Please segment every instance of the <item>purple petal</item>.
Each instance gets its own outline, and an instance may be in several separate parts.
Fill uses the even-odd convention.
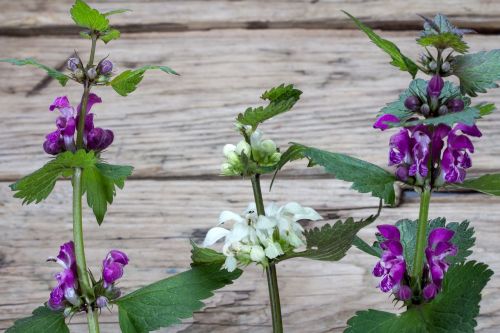
[[[453,256],[456,255],[457,251],[458,251],[457,247],[450,242],[439,242],[436,246],[435,250],[434,251],[434,255],[443,258],[449,255]]]
[[[50,297],[47,304],[49,308],[56,311],[61,309],[64,308],[64,292],[62,288],[58,286],[50,292]]]
[[[70,288],[75,288],[76,286],[76,282],[77,280],[75,272],[74,273],[72,269],[68,268],[69,269],[64,269],[63,271],[56,274],[55,276],[59,284],[63,289]]]
[[[119,263],[115,262],[106,262],[103,268],[102,276],[105,283],[105,287],[106,287],[111,284],[112,284],[123,276],[123,265]]]
[[[459,130],[463,132],[462,133],[475,137],[480,137],[483,135],[482,134],[476,125],[470,126],[467,125],[462,123],[460,123],[456,125],[453,130],[455,132]]]
[[[58,255],[57,258],[61,260],[66,266],[66,268],[71,268],[75,263],[76,265],[76,259],[74,245],[73,241],[70,241],[60,246],[60,250]]]
[[[381,265],[379,260],[373,269],[372,274],[376,277],[381,277],[384,273],[385,271],[383,267]]]
[[[472,154],[474,151],[474,147],[471,141],[466,135],[461,135],[455,136],[450,135],[448,141],[448,147],[454,150],[467,150],[471,152]]]
[[[387,239],[390,240],[400,240],[400,233],[399,229],[396,226],[385,224],[381,225],[378,225],[377,228],[382,236]]]
[[[129,261],[129,259],[127,255],[123,252],[119,250],[112,250],[108,253],[107,257],[111,258],[114,261],[119,263],[123,265],[127,265]]]
[[[444,272],[439,265],[432,265],[430,268],[431,278],[432,276],[432,281],[440,283],[443,280],[444,276]]]
[[[400,180],[404,182],[408,180],[409,176],[409,173],[408,166],[404,165],[402,165],[398,167],[396,171],[396,177]]]
[[[423,292],[423,296],[426,300],[430,300],[434,298],[436,295],[438,291],[438,290],[437,286],[432,283],[431,283],[424,287]]]
[[[377,120],[373,125],[374,128],[382,130],[382,131],[388,129],[389,127],[390,126],[386,123],[399,123],[400,121],[400,119],[394,115],[390,114],[385,114],[380,117]]]
[[[101,103],[102,103],[102,99],[100,97],[93,93],[92,92],[89,96],[87,103],[87,108],[86,113],[88,114],[94,104]],[[79,104],[77,108],[77,113],[80,114],[81,108],[81,104]]]
[[[396,298],[403,301],[409,300],[412,296],[412,291],[410,287],[406,285],[401,285],[399,289],[396,294]]]
[[[394,284],[390,276],[388,275],[386,275],[381,281],[379,286],[380,286],[381,291],[386,292],[388,292],[392,290],[394,286]]]
[[[444,80],[438,75],[434,75],[428,83],[427,90],[428,95],[432,97],[439,97],[444,86]]]
[[[454,231],[446,228],[436,228],[430,232],[428,239],[428,246],[432,248],[433,248],[440,242],[447,242],[451,240],[455,233]]]
[[[61,97],[56,97],[56,98],[53,103],[49,106],[49,110],[52,111],[57,108],[59,109],[64,108],[70,107],[70,104],[68,99],[67,96],[59,96]]]
[[[406,265],[404,261],[403,261],[394,265],[391,270],[389,274],[391,276],[392,280],[395,284],[399,284],[399,283],[403,278],[406,271]]]

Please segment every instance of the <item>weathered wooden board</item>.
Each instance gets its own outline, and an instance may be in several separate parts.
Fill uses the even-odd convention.
[[[136,180],[128,183],[124,191],[120,192],[103,225],[99,228],[86,209],[85,234],[89,266],[96,272],[107,250],[113,248],[123,249],[131,256],[131,263],[126,269],[126,278],[119,284],[128,291],[185,269],[189,266],[189,238],[200,241],[207,230],[215,224],[220,210],[227,209],[242,211],[251,197],[251,189],[246,181],[185,180],[167,181]],[[53,283],[52,276],[58,267],[44,262],[45,258],[56,253],[58,245],[71,237],[70,206],[70,183],[61,182],[47,201],[37,206],[20,207],[20,202],[12,198],[6,183],[0,183],[0,227],[2,231],[0,246],[0,330],[8,327],[14,319],[27,315],[31,309],[45,300]],[[279,265],[280,284],[286,332],[342,332],[347,319],[357,310],[369,307],[388,310],[392,308],[386,297],[375,288],[376,281],[370,274],[375,259],[354,249],[342,262],[333,263],[298,260],[284,262]],[[209,301],[206,309],[195,315],[194,320],[161,332],[270,332],[270,318],[265,277],[259,268],[250,266],[236,283],[220,291]],[[279,202],[295,200],[315,208],[326,218],[366,217],[376,211],[377,199],[351,191],[346,184],[333,180],[288,180],[279,181],[272,193],[265,193],[265,199]],[[474,257],[489,264],[494,271],[500,271],[499,246],[500,229],[498,200],[477,194],[436,195],[431,208],[430,217],[447,216],[450,222],[469,218],[477,231],[477,243]],[[497,297],[500,287],[500,278],[495,275],[485,290],[477,332],[491,333],[500,331],[500,304]],[[411,193],[406,195],[402,206],[396,209],[384,209],[377,223],[394,223],[399,217],[417,217],[418,199]],[[118,332],[116,310],[114,314],[103,313],[103,332]],[[86,328],[81,318],[73,318],[72,332],[85,332]],[[361,231],[362,238],[373,241],[374,225]],[[263,184],[264,188],[269,184],[267,179]]]
[[[440,12],[445,13],[459,25],[485,32],[499,31],[500,23],[497,18],[500,13],[500,9],[494,1],[484,0],[469,1],[463,0],[459,1],[455,0],[435,1],[429,0],[410,2],[403,0],[377,0],[373,1],[323,0],[232,1],[228,0],[194,1],[179,0],[147,1],[128,0],[124,1],[89,1],[90,4],[103,11],[125,8],[130,8],[132,12],[111,17],[112,22],[125,31],[177,31],[240,28],[258,29],[263,28],[321,28],[338,29],[351,28],[352,24],[340,10],[345,10],[365,20],[376,28],[395,30],[420,28],[422,21],[416,14],[431,15]],[[49,34],[66,34],[78,31],[74,26],[69,15],[70,2],[62,0],[51,1],[37,0],[19,0],[15,1],[4,1],[0,15],[0,34],[20,35]]]
[[[224,144],[238,142],[239,136],[233,129],[234,117],[248,106],[259,105],[259,97],[264,90],[284,82],[294,83],[305,92],[295,110],[270,121],[261,128],[284,149],[291,140],[331,150],[348,153],[381,165],[387,164],[387,144],[391,131],[383,133],[371,129],[377,111],[387,103],[396,99],[399,92],[408,85],[411,76],[388,65],[389,57],[374,47],[363,34],[356,31],[304,30],[219,30],[204,32],[131,34],[98,50],[98,58],[110,54],[118,70],[150,63],[170,65],[183,75],[176,77],[154,72],[148,73],[139,89],[126,98],[119,96],[110,88],[96,90],[104,99],[104,104],[95,107],[97,125],[115,130],[115,142],[105,156],[111,162],[133,164],[136,168],[135,177],[175,177],[214,176],[218,174]],[[41,148],[45,133],[53,130],[56,114],[48,112],[48,106],[56,95],[68,94],[73,102],[78,101],[81,93],[80,87],[70,82],[66,90],[53,81],[38,93],[26,96],[44,77],[40,70],[0,64],[0,90],[2,129],[0,133],[0,179],[16,179],[42,165],[48,158]],[[33,56],[53,67],[63,63],[75,47],[86,57],[88,42],[82,39],[61,37],[11,38],[1,37],[0,58]],[[479,173],[498,170],[500,113],[496,112],[480,125],[485,136],[476,142],[473,172]],[[407,54],[416,56],[419,49],[414,43],[415,33],[383,33],[399,45]],[[490,49],[500,41],[500,36],[468,36],[472,50]],[[309,170],[298,164],[290,174],[300,175],[323,173],[320,169]],[[478,102],[488,100],[500,104],[500,90],[493,90],[488,96],[478,98]]]

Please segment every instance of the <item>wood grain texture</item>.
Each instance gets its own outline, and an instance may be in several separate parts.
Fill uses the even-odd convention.
[[[437,1],[427,0],[411,2],[403,0],[300,0],[250,1],[212,0],[208,1],[164,0],[150,0],[146,1],[127,0],[123,1],[88,1],[91,5],[103,11],[124,8],[132,9],[132,12],[114,16],[110,20],[123,31],[132,32],[157,31],[179,31],[240,28],[247,29],[287,28],[314,29],[339,29],[352,28],[352,24],[340,10],[345,10],[364,20],[374,27],[390,30],[417,29],[421,27],[421,20],[416,14],[431,16],[439,12],[445,13],[461,26],[475,29],[481,32],[498,32],[500,24],[497,18],[500,13],[500,9],[494,1],[486,0],[477,0],[473,2],[465,0],[451,0]],[[68,14],[69,9],[68,2],[63,0],[19,0],[3,2],[0,17],[0,34],[21,36],[28,35],[59,34],[72,34],[78,31]]]
[[[98,46],[98,59],[109,54],[118,71],[147,64],[168,64],[181,73],[181,78],[157,72],[149,72],[138,90],[125,99],[109,88],[96,89],[105,103],[94,108],[97,125],[115,130],[115,142],[106,153],[106,158],[112,163],[129,163],[136,167],[134,176],[143,178],[216,176],[223,158],[221,151],[224,144],[238,142],[239,136],[233,129],[235,116],[247,107],[260,104],[259,97],[263,91],[284,82],[295,84],[305,92],[294,110],[264,124],[261,128],[284,149],[291,140],[334,151],[349,153],[382,166],[386,166],[388,138],[394,131],[379,132],[371,128],[377,112],[387,103],[395,100],[399,92],[409,85],[410,76],[389,65],[389,58],[370,43],[362,33],[355,31],[301,30],[219,30],[204,32],[137,34],[128,35],[108,47]],[[41,70],[0,64],[0,91],[2,127],[0,134],[0,179],[14,180],[42,165],[48,157],[41,148],[45,133],[53,130],[56,114],[48,112],[48,106],[56,96],[67,94],[73,102],[78,101],[82,90],[71,82],[66,90],[53,81],[37,94],[26,96],[43,78]],[[75,38],[3,38],[1,42],[0,57],[34,57],[55,67],[69,57],[74,46],[86,57],[87,41]],[[476,141],[473,173],[498,171],[500,113],[495,112],[479,124],[485,136]],[[401,47],[407,54],[416,56],[419,49],[414,43],[415,33],[383,33]],[[468,36],[473,51],[488,49],[500,41],[500,36]],[[321,174],[319,167],[308,170],[298,163],[295,168],[286,168],[290,175]],[[491,101],[500,106],[500,90],[491,90],[491,94],[479,97],[476,101]]]
[[[121,248],[131,256],[131,263],[126,269],[126,276],[120,284],[127,292],[141,286],[186,269],[189,262],[189,237],[200,242],[209,228],[215,225],[219,212],[224,209],[242,211],[251,197],[251,190],[246,181],[147,181],[139,180],[129,182],[112,207],[104,224],[99,228],[86,209],[85,234],[89,267],[98,272],[101,259],[110,248]],[[32,308],[46,299],[57,267],[44,261],[47,256],[54,255],[58,245],[71,237],[70,202],[70,187],[68,182],[61,182],[56,188],[54,195],[41,205],[19,208],[19,201],[12,198],[5,183],[0,184],[0,227],[3,232],[0,248],[0,329],[8,327],[13,319],[27,315]],[[347,319],[357,310],[369,307],[388,310],[393,310],[386,297],[375,288],[376,280],[370,274],[375,259],[352,248],[346,258],[337,263],[319,262],[298,259],[283,262],[278,266],[286,332],[341,332]],[[270,332],[270,321],[265,276],[259,268],[250,266],[236,283],[223,289],[207,302],[207,308],[194,316],[194,320],[161,332]],[[300,200],[302,204],[314,207],[329,221],[347,217],[364,218],[376,211],[377,199],[354,193],[344,183],[333,180],[281,180],[271,193],[264,193],[266,201],[279,202]],[[498,221],[500,206],[496,200],[477,194],[436,195],[431,208],[431,217],[447,216],[449,221],[458,221],[469,218],[478,233],[474,257],[489,264],[494,271],[500,271],[499,246],[500,228]],[[477,332],[494,332],[500,330],[500,304],[496,296],[500,288],[500,278],[495,274],[485,290]],[[401,217],[417,217],[418,201],[412,193],[406,195],[403,205],[396,209],[384,209],[377,223],[393,223]],[[104,332],[116,332],[116,308],[113,315],[103,312]],[[363,238],[373,241],[375,228],[373,224],[360,232]],[[81,318],[74,318],[71,327],[74,332],[85,332]]]

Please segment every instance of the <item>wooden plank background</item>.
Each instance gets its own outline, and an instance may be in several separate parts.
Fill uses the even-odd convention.
[[[232,127],[235,115],[251,105],[258,105],[258,97],[264,90],[281,83],[293,83],[305,93],[294,111],[268,122],[262,129],[284,149],[289,141],[301,142],[335,151],[348,153],[385,166],[388,134],[370,130],[376,112],[408,84],[410,77],[388,65],[388,59],[346,20],[340,9],[347,10],[379,29],[408,55],[417,56],[419,49],[413,44],[420,24],[417,14],[431,15],[441,11],[463,27],[474,28],[480,33],[466,37],[474,51],[499,47],[500,7],[495,1],[421,1],[412,4],[394,0],[362,1],[323,0],[233,1],[225,0],[203,1],[124,1],[90,2],[101,9],[131,8],[133,12],[111,18],[124,31],[123,38],[98,48],[98,58],[109,55],[118,70],[151,63],[169,65],[183,75],[176,77],[150,72],[139,89],[126,99],[108,89],[97,90],[105,102],[95,108],[98,125],[114,129],[116,140],[105,156],[110,162],[135,165],[133,178],[118,195],[103,225],[99,228],[88,211],[84,219],[89,266],[97,270],[108,248],[122,248],[132,259],[121,286],[128,291],[186,269],[189,264],[189,238],[200,241],[223,209],[243,210],[252,197],[248,181],[218,177],[222,145],[239,140]],[[47,299],[57,268],[43,262],[48,256],[56,254],[58,245],[71,238],[70,183],[60,181],[50,199],[39,205],[21,207],[19,200],[13,200],[8,184],[48,161],[41,148],[44,134],[54,126],[54,115],[47,110],[54,97],[65,94],[76,102],[82,91],[74,84],[63,90],[56,82],[44,79],[39,70],[0,64],[1,131],[0,142],[0,331]],[[352,248],[346,258],[337,264],[300,260],[283,262],[278,266],[286,332],[340,332],[358,308],[393,309],[386,296],[375,288],[376,280],[370,276],[373,259]],[[71,1],[2,0],[0,16],[0,58],[33,56],[50,66],[61,67],[75,48],[86,58],[89,42],[78,38],[67,14]],[[218,292],[193,319],[160,332],[271,332],[265,277],[258,267],[249,267],[237,282]],[[362,218],[374,213],[378,200],[348,190],[348,185],[325,176],[320,168],[306,169],[301,162],[289,167],[265,199],[281,203],[294,200],[317,209],[328,221],[351,216]],[[451,221],[470,219],[478,234],[474,257],[489,264],[494,271],[499,271],[500,206],[498,200],[471,193],[437,194],[431,208],[431,217],[445,216]],[[485,137],[475,141],[476,149],[472,174],[500,171],[499,113],[495,113],[480,125]],[[500,331],[500,278],[495,275],[484,292],[477,332],[491,333]],[[377,223],[392,223],[403,217],[417,217],[418,201],[414,193],[405,192],[400,207],[384,210]],[[102,316],[103,332],[118,332],[116,313]],[[82,318],[73,318],[70,329],[75,332],[87,331]],[[499,89],[477,100],[500,103]],[[372,241],[375,228],[371,226],[361,232],[362,237]]]

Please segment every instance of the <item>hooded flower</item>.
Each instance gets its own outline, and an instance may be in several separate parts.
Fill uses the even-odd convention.
[[[429,299],[433,299],[441,287],[445,272],[448,270],[449,265],[445,260],[447,256],[452,256],[457,255],[458,248],[450,242],[454,235],[454,231],[446,228],[437,228],[432,230],[428,238],[428,245],[425,251],[429,274],[429,282],[426,286],[423,291],[424,298]]]
[[[53,310],[59,310],[70,304],[75,305],[79,305],[81,301],[77,291],[78,286],[77,279],[76,260],[74,248],[74,243],[71,241],[61,245],[58,257],[51,257],[47,260],[56,262],[64,269],[55,275],[58,284],[52,291],[48,303],[49,308]]]
[[[119,279],[123,276],[123,268],[129,263],[129,259],[125,253],[121,251],[117,250],[111,250],[107,255],[103,262],[103,267],[102,274],[104,283],[103,284],[104,288],[108,288],[111,286]]]
[[[381,116],[377,119],[377,121],[373,124],[373,128],[379,129],[383,131],[389,128],[390,127],[390,123],[399,123],[400,119],[396,116],[391,114],[385,114]]]
[[[67,96],[61,96],[56,98],[49,108],[50,112],[58,109],[61,115],[56,120],[56,130],[46,135],[46,139],[43,145],[44,150],[49,154],[56,155],[64,151],[76,151],[75,140],[75,136],[81,108],[81,105],[78,106],[76,111],[70,104]],[[85,147],[90,150],[100,151],[108,147],[114,139],[113,132],[110,130],[98,128],[94,128],[93,119],[93,115],[90,111],[93,105],[102,101],[98,96],[90,93],[87,104],[87,110],[84,127],[84,132],[83,139]]]
[[[406,272],[406,265],[403,253],[403,247],[400,241],[400,233],[397,227],[390,225],[379,225],[377,227],[380,233],[386,240],[379,245],[383,251],[381,259],[375,266],[373,270],[373,275],[382,278],[379,284],[379,288],[384,292],[391,292],[396,293],[400,291],[402,287],[402,281]],[[406,293],[406,288],[401,292]]]
[[[303,234],[303,228],[297,221],[303,219],[316,220],[321,219],[320,215],[311,208],[301,206],[293,202],[281,207],[274,204],[268,205],[265,209],[265,215],[257,215],[255,204],[250,204],[242,215],[228,211],[223,211],[219,218],[219,225],[209,230],[203,243],[205,247],[213,245],[220,239],[224,239],[223,254],[227,257],[224,266],[229,272],[235,270],[238,264],[246,265],[253,261],[266,266],[269,260],[284,254],[286,250],[297,248],[304,244]],[[232,228],[225,228],[221,226],[232,223]]]

